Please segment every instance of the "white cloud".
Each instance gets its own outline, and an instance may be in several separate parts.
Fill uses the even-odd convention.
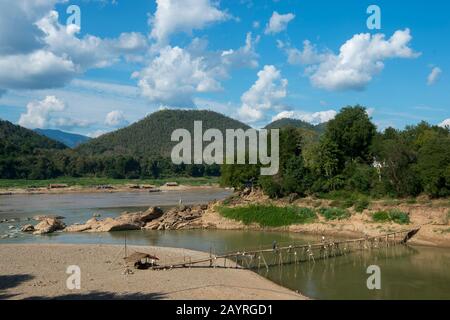
[[[229,67],[238,68],[247,67],[254,68],[258,67],[258,55],[255,50],[255,46],[259,41],[261,37],[252,38],[252,34],[250,31],[246,36],[246,40],[245,45],[237,50],[230,49],[222,52],[221,57],[223,64]]]
[[[231,17],[226,12],[222,11],[213,3],[209,0],[156,0],[157,6],[157,10],[150,20],[152,27],[151,36],[160,43],[165,43],[172,34],[180,32],[189,33],[196,29],[201,29],[210,24],[226,20]]]
[[[209,69],[203,57],[192,57],[190,53],[180,47],[167,47],[162,49],[157,57],[143,70],[134,74],[134,77],[139,79],[138,84],[143,95],[151,101],[159,104],[178,107],[193,107],[193,102],[192,98],[194,93],[217,91],[223,89],[216,79],[216,75],[213,70]]]
[[[355,35],[349,40],[341,46],[339,54],[335,54],[331,52],[318,53],[314,46],[307,42],[304,43],[303,51],[294,51],[290,59],[290,63],[299,63],[307,65],[306,73],[309,75],[311,83],[316,87],[328,90],[362,90],[368,85],[375,75],[379,74],[384,68],[384,60],[395,58],[417,58],[420,54],[413,51],[409,46],[412,39],[409,29],[396,31],[387,41],[384,34],[378,34],[372,35],[368,33]]]
[[[114,127],[122,127],[128,125],[128,121],[125,118],[123,111],[117,110],[115,110],[108,113],[105,118],[105,123],[107,126]]]
[[[58,19],[59,17],[57,11],[52,11],[46,16],[36,23],[44,33],[44,39],[50,51],[61,56],[67,56],[77,66],[78,70],[82,72],[89,68],[100,68],[108,66],[116,62],[122,55],[133,54],[141,52],[147,48],[147,41],[143,35],[136,33],[123,33],[116,39],[102,39],[98,37],[90,35],[86,35],[81,39],[75,36],[79,32],[79,28],[75,25],[71,25],[67,26],[59,24]]]
[[[445,128],[449,128],[450,130],[450,118],[448,119],[447,119],[440,123],[439,126]]]
[[[430,86],[436,83],[440,77],[442,70],[438,67],[433,67],[429,75],[428,74],[427,83]]]
[[[80,29],[75,25],[61,25],[58,21],[58,13],[52,9],[57,0],[48,0],[30,1],[20,0],[8,2],[5,7],[4,3],[0,4],[0,89],[4,90],[13,89],[38,89],[62,87],[75,77],[91,68],[101,68],[115,63],[122,57],[131,59],[135,56],[145,51],[147,47],[147,40],[143,35],[136,33],[123,33],[116,39],[103,39],[90,35],[86,35],[81,39],[76,36]],[[14,33],[7,32],[14,29]]]
[[[19,121],[19,125],[29,128],[46,128],[49,122],[51,113],[56,112],[63,111],[65,108],[65,104],[60,100],[54,96],[47,96],[44,100],[38,101],[33,101],[27,104],[27,112],[21,115]]]
[[[296,119],[304,121],[310,123],[314,125],[327,122],[335,118],[338,113],[334,110],[328,110],[324,111],[317,112],[311,113],[312,112],[295,111],[283,111],[278,114],[272,118],[272,121],[281,120],[279,119],[287,118]]]
[[[71,60],[57,56],[50,51],[39,50],[29,54],[10,55],[6,56],[0,56],[0,88],[7,89],[39,89],[56,87],[61,86],[66,84],[77,74],[76,67]]]
[[[27,112],[22,114],[21,115],[18,123],[22,126],[33,129],[36,128],[55,128],[68,129],[76,127],[86,127],[92,124],[92,121],[76,119],[69,117],[58,116],[58,113],[66,110],[66,105],[63,101],[52,95],[48,95],[42,100],[31,101],[27,105]]]
[[[262,70],[258,72],[258,79],[249,90],[242,95],[241,99],[242,103],[241,107],[238,111],[239,116],[243,120],[250,122],[258,121],[264,118],[264,113],[272,109],[276,109],[281,108],[280,101],[286,97],[288,81],[282,78],[280,71],[271,65],[266,65]]]
[[[279,14],[279,13],[275,11],[272,15],[269,22],[266,27],[265,32],[265,34],[275,34],[285,30],[287,27],[289,22],[295,18],[295,15],[291,13],[285,14]]]
[[[42,32],[34,23],[40,19],[52,9],[57,0],[41,0],[37,1],[21,0],[15,0],[11,1],[0,1],[0,55],[7,54],[25,54],[42,48],[44,45],[40,40]]]
[[[324,61],[327,57],[327,53],[319,53],[316,48],[308,39],[303,42],[303,49],[301,50],[291,47],[288,43],[287,45],[280,41],[278,41],[278,47],[286,52],[288,59],[288,63],[292,65],[308,65],[317,64]]]
[[[104,130],[96,130],[93,132],[91,132],[86,135],[91,138],[96,138],[109,132],[110,131]]]

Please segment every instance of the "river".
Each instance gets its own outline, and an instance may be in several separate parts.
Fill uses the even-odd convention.
[[[319,241],[318,237],[290,233],[255,231],[193,230],[177,231],[141,231],[106,233],[82,233],[78,234],[60,233],[43,236],[28,235],[17,232],[18,227],[28,222],[33,216],[42,214],[64,216],[67,224],[83,222],[98,213],[102,218],[116,216],[124,211],[136,211],[153,206],[169,207],[178,204],[180,198],[185,204],[198,203],[205,203],[212,200],[225,198],[231,192],[221,189],[210,189],[178,192],[173,191],[157,193],[137,192],[44,195],[22,195],[0,196],[0,219],[18,219],[19,221],[0,224],[0,235],[10,234],[11,237],[0,240],[0,244],[5,243],[60,243],[123,244],[126,236],[128,244],[175,247],[219,253],[238,250],[245,250],[270,247],[275,240],[279,245],[311,243]],[[388,248],[353,253],[345,256],[295,265],[286,265],[257,271],[263,276],[281,285],[300,292],[309,297],[319,299],[450,299],[450,249],[406,246],[396,246]],[[381,290],[369,290],[366,283],[369,276],[366,268],[371,265],[379,266],[381,271]]]

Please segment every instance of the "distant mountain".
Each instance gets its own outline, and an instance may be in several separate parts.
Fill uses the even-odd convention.
[[[248,125],[220,114],[212,111],[196,110],[164,110],[153,113],[142,120],[127,127],[91,140],[81,145],[75,149],[76,152],[87,155],[114,155],[155,156],[169,157],[173,148],[177,143],[171,141],[172,132],[177,129],[186,129],[193,134],[194,121],[202,121],[204,131],[210,128],[216,128],[223,132],[227,129],[235,129],[239,128],[246,129],[250,128]]]
[[[68,148],[65,145],[59,142],[43,136],[33,131],[11,123],[11,122],[0,120],[0,158],[6,156],[11,158],[23,155],[32,155],[37,153],[41,150],[52,150],[56,149],[60,150]]]
[[[81,144],[90,140],[90,138],[82,135],[71,133],[65,132],[60,130],[44,129],[35,129],[34,131],[40,134],[49,138],[60,142],[71,148],[74,148]]]
[[[313,131],[319,134],[322,134],[325,130],[327,124],[323,123],[318,125],[313,125],[307,122],[301,120],[288,118],[284,118],[275,121],[269,124],[264,128],[269,129],[279,129],[290,126],[292,127],[304,129]]]

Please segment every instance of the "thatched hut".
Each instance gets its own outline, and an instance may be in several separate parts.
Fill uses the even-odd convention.
[[[160,260],[159,259],[158,257],[145,253],[138,252],[134,252],[134,253],[124,258],[125,260],[128,265],[132,265],[137,269],[146,269],[150,267],[156,266],[156,261]]]

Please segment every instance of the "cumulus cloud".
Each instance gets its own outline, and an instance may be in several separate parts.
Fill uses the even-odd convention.
[[[255,50],[256,44],[259,42],[260,38],[259,36],[253,39],[250,31],[246,36],[246,40],[244,46],[236,50],[231,49],[222,52],[221,56],[222,62],[226,65],[230,67],[238,68],[247,67],[254,68],[258,67],[258,59],[259,57]]]
[[[107,126],[114,127],[122,127],[128,125],[128,121],[125,118],[123,111],[117,110],[115,110],[108,113],[105,118],[105,123]]]
[[[384,61],[388,59],[399,58],[417,58],[420,54],[413,51],[409,46],[412,39],[409,29],[396,31],[389,39],[386,39],[384,34],[375,34],[363,33],[355,35],[349,40],[341,46],[339,54],[328,52],[319,53],[313,45],[309,42],[305,42],[303,51],[295,50],[291,50],[290,63],[307,65],[306,72],[309,77],[312,84],[316,87],[328,90],[363,90],[368,85],[375,75],[379,74],[384,68]]]
[[[450,118],[448,119],[447,119],[440,123],[439,126],[445,128],[449,128],[450,130]]]
[[[25,54],[42,48],[44,44],[39,40],[42,36],[42,31],[34,23],[40,19],[48,13],[58,1],[56,0],[42,0],[38,1],[18,0],[12,1],[0,1],[0,55],[11,54]]]
[[[42,128],[42,129],[51,127],[62,128],[84,127],[91,124],[91,122],[84,120],[73,119],[68,117],[54,116],[54,113],[58,113],[64,111],[66,108],[66,104],[61,100],[54,96],[46,96],[43,100],[33,101],[27,104],[27,112],[21,115],[18,123],[22,126],[33,129],[36,128]]]
[[[311,65],[320,63],[326,60],[327,56],[327,53],[319,53],[315,45],[308,40],[303,41],[303,49],[301,50],[291,46],[290,43],[286,44],[279,40],[278,39],[277,44],[278,48],[283,49],[287,55],[288,59],[288,63],[292,65]]]
[[[40,89],[62,87],[75,77],[91,68],[100,68],[110,65],[123,57],[127,58],[145,51],[147,47],[147,40],[143,35],[136,33],[124,33],[114,39],[103,39],[86,34],[83,38],[78,38],[79,28],[75,25],[61,25],[58,21],[58,13],[52,9],[57,0],[50,0],[30,1],[20,0],[0,3],[0,89]],[[14,33],[7,31],[14,29]]]
[[[196,29],[201,29],[210,24],[226,20],[230,18],[229,14],[221,10],[213,3],[209,0],[156,0],[157,6],[155,14],[149,19],[152,26],[151,36],[159,42],[164,44],[172,34],[180,32],[189,33]]]
[[[47,96],[44,100],[38,101],[34,101],[30,102],[27,106],[27,112],[21,115],[19,121],[19,125],[30,128],[46,128],[49,122],[51,112],[63,111],[65,108],[65,104],[60,100],[54,96]]]
[[[310,123],[314,125],[327,122],[335,118],[338,113],[334,110],[328,110],[324,111],[316,112],[313,113],[309,112],[297,111],[283,111],[278,114],[272,118],[272,121],[281,120],[279,119],[287,118],[296,119],[304,121]]]
[[[427,83],[430,86],[436,83],[440,77],[442,70],[438,67],[433,67],[429,75],[428,74]]]
[[[239,116],[244,120],[250,122],[258,121],[264,118],[264,113],[272,109],[276,109],[281,108],[280,101],[287,96],[287,89],[288,81],[282,78],[280,71],[271,65],[266,65],[262,70],[258,72],[258,78],[249,90],[242,95],[241,100],[242,104],[240,109],[238,111]]]
[[[192,96],[195,93],[216,91],[221,90],[221,85],[216,79],[213,71],[209,69],[205,61],[202,57],[192,57],[190,53],[184,49],[177,47],[168,47],[162,49],[157,57],[143,70],[134,74],[134,77],[139,79],[138,83],[143,95],[151,101],[159,104],[178,107],[189,107],[193,106]]]
[[[75,37],[80,29],[75,25],[64,26],[58,23],[59,17],[57,11],[52,11],[37,23],[37,24],[44,33],[44,38],[49,50],[55,54],[68,57],[77,67],[79,71],[84,71],[89,68],[100,68],[108,66],[117,61],[123,55],[141,52],[146,49],[147,42],[144,36],[138,33],[123,33],[116,39],[102,39],[98,37],[90,35],[86,35],[82,38]]]
[[[57,56],[51,52],[43,50],[39,50],[29,54],[0,56],[0,88],[7,89],[42,89],[62,86],[69,82],[77,73],[76,67],[72,61],[64,57]]]
[[[285,14],[279,14],[279,13],[275,11],[272,15],[267,25],[265,30],[265,34],[275,34],[280,32],[286,30],[287,26],[288,26],[289,22],[295,18],[295,15],[291,13]]]
[[[259,38],[253,38],[251,33],[247,33],[245,45],[237,49],[232,49],[224,51],[210,52],[206,50],[207,42],[200,39],[194,39],[190,46],[185,49],[178,47],[167,46],[159,49],[158,53],[143,70],[134,73],[133,77],[138,79],[138,85],[142,95],[152,102],[168,107],[191,108],[195,106],[194,99],[195,94],[222,91],[221,80],[228,78],[231,70],[235,68],[254,68],[258,66],[258,57],[255,48]]]

